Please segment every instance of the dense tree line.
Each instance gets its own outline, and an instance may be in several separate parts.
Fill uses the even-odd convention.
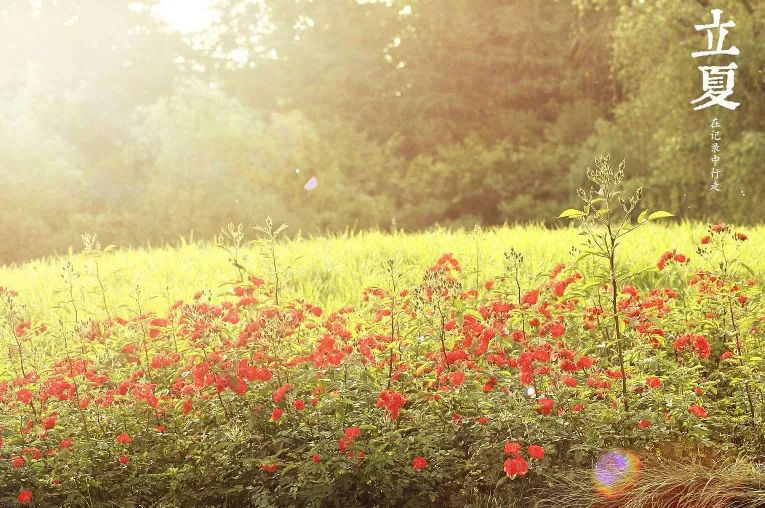
[[[765,184],[760,176],[765,153],[765,48],[762,44],[765,1],[725,0],[714,5],[736,21],[725,42],[740,48],[734,98],[742,104],[735,112],[718,107],[694,112],[689,102],[701,94],[701,75],[690,53],[704,47],[707,38],[692,25],[711,22],[709,2],[677,0],[389,0],[217,1],[221,19],[199,34],[179,34],[151,15],[152,2],[103,2],[99,0],[7,0],[0,9],[0,109],[0,179],[5,199],[0,212],[0,262],[14,262],[77,246],[80,231],[96,231],[107,242],[125,245],[176,240],[180,235],[211,236],[228,221],[258,223],[267,215],[292,225],[291,231],[317,232],[387,226],[393,218],[405,229],[551,220],[561,208],[574,203],[588,164],[596,152],[627,159],[632,185],[647,184],[649,198],[682,217],[758,223],[765,212]],[[723,127],[721,192],[709,192],[709,121],[717,114]]]

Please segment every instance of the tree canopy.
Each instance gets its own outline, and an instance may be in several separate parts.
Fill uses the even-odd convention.
[[[176,240],[179,235],[212,236],[228,221],[255,223],[269,215],[303,233],[388,226],[393,218],[403,229],[529,221],[553,223],[557,211],[575,202],[575,189],[584,183],[585,169],[597,152],[627,160],[628,185],[647,185],[650,206],[658,204],[684,218],[759,223],[765,211],[765,185],[760,175],[765,154],[765,48],[762,43],[765,2],[758,0],[698,1],[666,0],[472,0],[261,0],[210,0],[218,19],[197,33],[179,32],[153,14],[159,1],[105,2],[94,0],[7,0],[0,9],[1,68],[0,183],[6,191],[0,221],[6,240],[0,248],[0,262],[13,262],[62,251],[78,243],[80,232],[95,231],[107,242],[125,245]],[[717,106],[696,112],[689,102],[703,93],[699,65],[728,63],[731,59],[717,56],[702,63],[690,54],[706,45],[706,37],[693,26],[710,22],[713,7],[736,22],[725,41],[740,48],[733,99],[742,104],[734,112]],[[717,115],[721,124],[721,192],[710,192],[709,123]]]

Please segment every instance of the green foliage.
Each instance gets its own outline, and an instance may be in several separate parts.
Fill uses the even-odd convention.
[[[184,236],[211,237],[223,223],[251,224],[268,215],[293,225],[288,234],[385,228],[394,217],[404,229],[550,221],[557,211],[573,207],[572,193],[586,182],[583,172],[592,152],[630,158],[633,170],[624,191],[633,192],[638,178],[655,190],[645,204],[655,210],[660,202],[682,219],[714,218],[739,223],[756,222],[764,210],[758,165],[763,158],[763,49],[758,42],[764,13],[762,3],[732,0],[716,5],[737,21],[727,39],[741,50],[734,97],[744,105],[735,112],[719,111],[723,137],[721,193],[707,192],[709,163],[706,142],[711,111],[692,111],[688,102],[700,93],[700,76],[689,53],[705,41],[691,26],[709,19],[709,9],[702,3],[671,0],[618,4],[608,1],[502,2],[317,0],[313,2],[217,2],[221,23],[189,38],[165,29],[150,15],[152,2],[106,3],[89,0],[64,2],[11,0],[0,7],[0,32],[4,33],[2,114],[6,120],[0,142],[1,183],[9,191],[0,224],[11,239],[0,248],[0,262],[14,262],[69,249],[84,230],[97,231],[104,241],[121,245],[164,244]],[[314,176],[319,184],[310,191],[303,187]]]

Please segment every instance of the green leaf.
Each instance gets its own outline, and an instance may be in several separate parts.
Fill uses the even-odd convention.
[[[753,269],[748,265],[744,262],[740,260],[736,260],[754,277],[755,277],[755,273]]]
[[[466,309],[464,313],[465,314],[470,315],[477,319],[479,321],[483,321],[483,316],[477,311],[473,309]]]
[[[666,211],[658,211],[652,213],[648,216],[648,220],[652,220],[671,217],[674,217],[674,214],[671,213]]]
[[[558,217],[559,218],[574,218],[581,217],[585,216],[585,213],[579,210],[575,209],[567,209],[562,212]]]
[[[646,221],[646,217],[648,213],[648,209],[642,211],[638,217],[637,222],[639,224],[640,224]]]

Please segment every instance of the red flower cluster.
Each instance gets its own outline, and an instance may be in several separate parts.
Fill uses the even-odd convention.
[[[615,304],[630,358],[641,358],[622,371],[613,350],[613,312],[610,286],[577,287],[582,276],[558,264],[539,287],[519,287],[502,279],[460,282],[460,263],[450,254],[441,256],[419,284],[407,289],[367,289],[358,308],[344,307],[331,312],[301,301],[276,304],[272,287],[260,280],[238,283],[219,305],[209,291],[190,302],[178,302],[160,317],[155,314],[87,321],[77,330],[76,345],[35,373],[26,362],[24,374],[0,383],[0,402],[14,418],[1,420],[8,463],[22,479],[46,470],[48,456],[65,461],[89,452],[96,421],[118,446],[109,461],[124,474],[153,459],[147,448],[182,435],[189,421],[208,434],[205,425],[225,426],[227,421],[249,421],[257,432],[282,436],[301,426],[340,435],[335,452],[314,441],[276,455],[266,449],[256,462],[262,472],[292,471],[291,458],[298,457],[302,467],[314,472],[336,464],[333,453],[359,464],[366,453],[377,453],[399,434],[417,452],[409,454],[413,471],[435,468],[426,458],[432,447],[418,442],[419,426],[441,417],[454,432],[490,441],[507,421],[497,408],[521,418],[529,436],[538,436],[550,428],[602,428],[603,418],[629,422],[626,431],[650,440],[656,427],[674,432],[690,418],[707,418],[709,413],[718,413],[720,395],[708,389],[713,368],[749,375],[729,358],[750,359],[765,319],[756,283],[704,270],[689,275],[687,287],[642,289],[621,283]],[[546,465],[564,459],[539,445],[506,442],[501,467],[511,477],[525,476],[531,464]],[[16,330],[21,348],[12,354],[28,355],[27,342],[50,335],[42,325],[20,318],[10,323],[11,338]],[[698,402],[687,407],[690,416],[659,422],[668,397],[683,409],[689,396]],[[713,226],[701,254],[733,239],[723,226]],[[686,256],[670,250],[662,255],[658,268],[688,263]],[[730,312],[747,316],[739,322],[739,339],[716,330],[730,330]],[[713,348],[722,362],[703,361],[703,369],[688,369],[689,363],[709,358]],[[631,413],[622,419],[623,381]],[[32,491],[20,491],[19,503],[31,503]],[[35,489],[36,502],[46,497]],[[731,297],[720,307],[720,295]],[[278,484],[281,474],[268,479]]]
[[[344,434],[338,441],[338,446],[340,451],[346,451],[349,446],[353,445],[355,441],[360,435],[360,429],[357,427],[350,427],[345,429]]]
[[[710,347],[708,341],[704,336],[700,335],[687,334],[679,337],[674,341],[674,349],[680,354],[690,347],[700,358],[708,358],[710,354]]]
[[[650,388],[657,388],[662,385],[661,384],[661,379],[655,376],[650,376],[646,378],[646,385]]]
[[[511,442],[507,441],[504,445],[503,449],[505,456],[510,456],[504,461],[503,468],[506,474],[511,477],[522,476],[528,472],[529,464],[521,455],[521,445],[517,442]],[[544,457],[544,448],[538,445],[530,445],[528,448],[529,457],[533,459],[540,460]]]
[[[392,420],[398,420],[400,409],[406,402],[406,400],[402,394],[394,391],[384,390],[380,394],[375,407],[381,408],[385,408]]]
[[[663,270],[668,262],[675,262],[681,264],[686,264],[690,262],[690,259],[684,255],[676,252],[675,250],[671,251],[668,251],[663,254],[657,264],[658,270]]]

